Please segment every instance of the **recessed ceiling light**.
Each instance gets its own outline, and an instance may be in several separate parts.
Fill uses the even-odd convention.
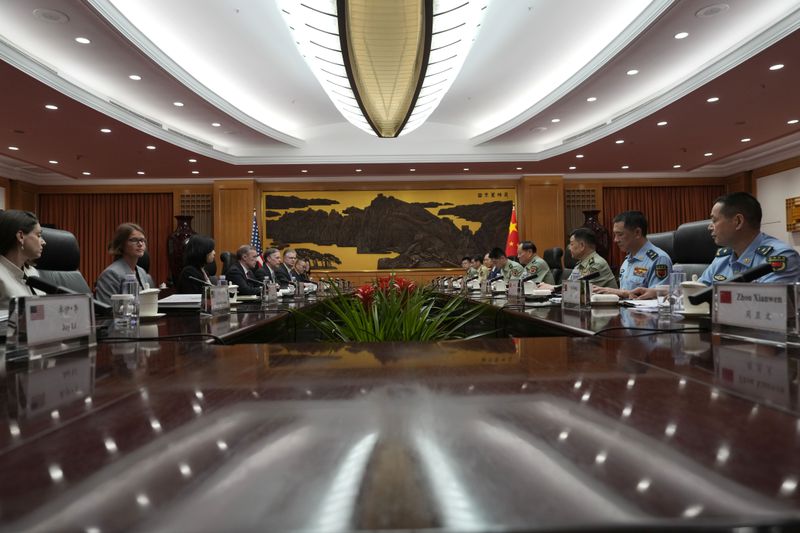
[[[101,128],[100,131],[102,133],[111,133],[111,129],[107,128]]]
[[[741,142],[747,142],[751,141],[751,138],[743,138],[742,137]]]
[[[417,170],[414,168],[410,168],[409,170],[410,172],[414,172]]]
[[[560,119],[559,118],[555,118],[551,120],[551,123],[559,123],[560,121]]]
[[[252,170],[248,170],[247,172],[248,174],[252,174],[255,172]]]
[[[58,110],[58,106],[57,106],[53,104],[46,104],[44,107],[49,110]]]
[[[14,151],[19,151],[19,147],[15,146],[8,146],[8,149]]]
[[[303,169],[302,168],[301,173],[307,173],[308,171],[307,169]]]
[[[694,16],[701,18],[706,18],[710,17],[715,16],[729,9],[729,5],[725,3],[717,3],[704,7],[696,12]]]
[[[669,123],[666,121],[661,121],[657,123],[657,126],[662,127],[667,125]]]
[[[633,76],[638,74],[639,72],[639,71],[635,69],[630,69],[632,70],[629,70],[625,73],[629,76]]]
[[[676,164],[672,166],[674,167],[672,168],[676,169],[681,168],[681,165],[680,164]]]
[[[177,107],[182,107],[185,105],[182,102],[178,101],[174,102],[173,101],[173,105]]]
[[[211,122],[212,127],[220,127],[221,125],[221,124],[217,122],[213,122],[212,124]]]
[[[595,97],[589,97],[585,100],[588,102],[594,102],[598,99]]]
[[[82,175],[89,176],[91,175],[91,172],[85,171],[84,172],[83,170]]]
[[[362,169],[358,168],[354,170],[356,171],[354,172],[362,172]]]
[[[145,147],[149,150],[155,150],[156,148],[156,146],[152,145],[148,145]]]
[[[197,161],[196,159],[192,158],[187,160],[189,161],[187,162],[192,163],[196,163]]]
[[[719,97],[711,97],[707,99],[707,102],[712,103],[719,101]]]
[[[471,170],[467,167],[463,168],[464,171],[468,171]]]
[[[689,36],[689,33],[687,32],[680,32],[674,35],[674,37],[675,39],[679,40],[684,39]]]
[[[583,154],[576,154],[576,156],[575,157],[580,159],[585,157],[584,156]]]
[[[788,123],[786,124],[793,125],[798,123],[798,119],[792,119],[786,122]]]
[[[713,153],[711,152],[708,152],[704,153],[705,158],[706,157],[710,157],[713,156]]]
[[[90,44],[91,42],[88,38],[82,37],[77,37],[76,36],[75,41],[81,44]]]
[[[623,139],[619,139],[615,141],[615,144],[623,144],[625,141]]]
[[[199,171],[195,171],[197,170],[190,172],[193,174],[199,174]]]
[[[516,167],[517,172],[518,171],[520,171],[524,168],[522,167]]]
[[[143,171],[137,171],[137,175],[145,175],[145,172]]]
[[[782,64],[775,64],[771,66],[770,65],[769,70],[773,71],[782,69],[785,66]]]
[[[134,74],[132,74],[128,76],[129,78],[130,79],[134,81],[139,81],[142,79],[140,75]]]
[[[57,164],[60,163],[56,160],[49,160],[48,162],[51,164]]]
[[[576,170],[576,166],[571,166],[570,165],[569,170]]]
[[[621,169],[625,170],[629,168],[629,166],[628,165],[624,165],[620,167],[622,168]]]

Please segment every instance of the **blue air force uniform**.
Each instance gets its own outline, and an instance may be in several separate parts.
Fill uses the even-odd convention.
[[[660,285],[669,283],[669,275],[672,269],[672,262],[668,254],[648,241],[634,255],[628,253],[620,268],[620,288],[626,290],[632,290],[639,287],[651,288]]]
[[[720,248],[711,264],[703,273],[699,281],[707,285],[711,285],[715,282],[723,282],[742,272],[769,262],[773,268],[772,272],[755,281],[761,283],[790,283],[797,282],[800,277],[800,256],[789,244],[761,232],[740,256],[736,257],[731,247]]]

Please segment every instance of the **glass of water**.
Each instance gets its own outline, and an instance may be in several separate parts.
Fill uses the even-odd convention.
[[[669,297],[671,309],[671,312],[681,311],[683,310],[682,291],[682,286],[681,284],[687,280],[686,272],[680,271],[675,271],[670,274],[669,282]]]
[[[660,285],[655,287],[657,303],[658,313],[666,315],[670,314],[670,285]]]
[[[114,323],[115,327],[123,328],[130,327],[132,323],[134,307],[134,294],[115,294],[111,296],[111,304]]]

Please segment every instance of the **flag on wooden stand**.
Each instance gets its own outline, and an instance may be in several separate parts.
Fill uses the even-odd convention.
[[[258,253],[258,257],[257,261],[259,267],[263,266],[262,250],[262,246],[257,217],[257,212],[254,208],[252,218],[251,245]]]
[[[518,252],[519,239],[519,235],[517,227],[517,221],[515,208],[513,205],[510,220],[508,236],[506,240],[506,244],[505,255],[508,257],[516,257]]]

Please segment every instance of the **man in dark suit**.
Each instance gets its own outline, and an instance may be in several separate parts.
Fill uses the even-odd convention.
[[[260,269],[264,274],[262,277],[263,281],[267,283],[278,283],[277,272],[278,268],[280,265],[280,252],[275,248],[268,248],[263,252],[264,266]]]
[[[241,245],[236,252],[236,257],[237,261],[230,266],[226,273],[228,281],[238,286],[238,293],[242,295],[261,295],[262,284],[256,277],[253,271],[257,264],[258,253],[255,249],[248,245]]]
[[[296,274],[294,270],[294,267],[297,260],[297,254],[295,250],[291,248],[286,248],[283,252],[283,261],[276,269],[276,274],[278,282],[282,288],[290,284],[294,284],[296,281]]]

